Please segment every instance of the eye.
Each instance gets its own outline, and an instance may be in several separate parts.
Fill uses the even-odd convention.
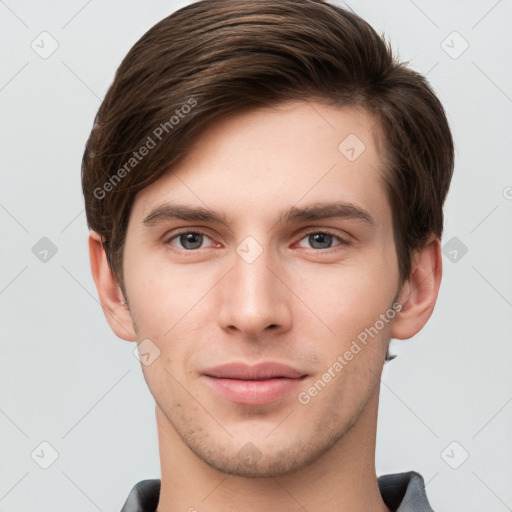
[[[200,232],[188,231],[184,231],[173,235],[167,242],[167,243],[171,245],[176,245],[172,242],[175,240],[179,243],[178,248],[184,250],[188,251],[192,251],[200,248],[205,240],[212,240],[207,236]]]
[[[304,239],[314,249],[324,250],[332,248],[334,240],[338,242],[333,246],[341,245],[348,245],[349,242],[334,234],[329,232],[323,231],[318,232],[312,232],[306,235],[301,241],[300,246],[303,247],[302,242]]]

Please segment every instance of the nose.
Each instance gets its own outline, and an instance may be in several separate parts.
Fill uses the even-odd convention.
[[[253,261],[244,259],[243,254],[234,253],[233,266],[231,270],[221,282],[221,299],[219,315],[219,322],[223,329],[242,334],[247,338],[256,339],[267,334],[284,332],[291,327],[291,293],[285,284],[284,272],[277,256],[273,257],[269,251],[265,250]]]

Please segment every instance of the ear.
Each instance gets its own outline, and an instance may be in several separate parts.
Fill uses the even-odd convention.
[[[97,289],[101,305],[106,318],[111,328],[118,337],[127,341],[136,341],[136,336],[130,312],[122,292],[113,273],[110,268],[102,241],[101,236],[96,232],[91,230],[89,236],[89,252],[92,275]]]
[[[409,339],[422,329],[432,314],[437,298],[442,275],[442,261],[441,246],[439,238],[435,237],[423,248],[414,253],[411,274],[408,280],[403,284],[399,294],[398,302],[402,304],[402,308],[394,318],[391,328],[391,337],[397,339]]]

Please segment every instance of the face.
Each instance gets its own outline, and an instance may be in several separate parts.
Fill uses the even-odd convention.
[[[297,101],[271,109],[240,113],[215,125],[199,139],[193,149],[177,167],[137,195],[129,220],[124,257],[124,274],[126,294],[138,341],[144,341],[151,363],[141,367],[161,414],[159,427],[172,429],[186,446],[209,465],[228,473],[250,476],[274,476],[289,473],[311,464],[344,438],[376,394],[396,306],[399,278],[391,214],[382,177],[383,157],[375,143],[377,125],[366,111]]]

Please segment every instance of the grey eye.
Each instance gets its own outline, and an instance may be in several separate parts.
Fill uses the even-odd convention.
[[[319,249],[323,249],[330,248],[332,245],[333,240],[333,236],[327,233],[317,233],[308,235],[308,241],[313,248]]]
[[[203,242],[203,235],[199,233],[192,232],[179,235],[179,241],[181,245],[184,249],[191,250],[200,248]]]

